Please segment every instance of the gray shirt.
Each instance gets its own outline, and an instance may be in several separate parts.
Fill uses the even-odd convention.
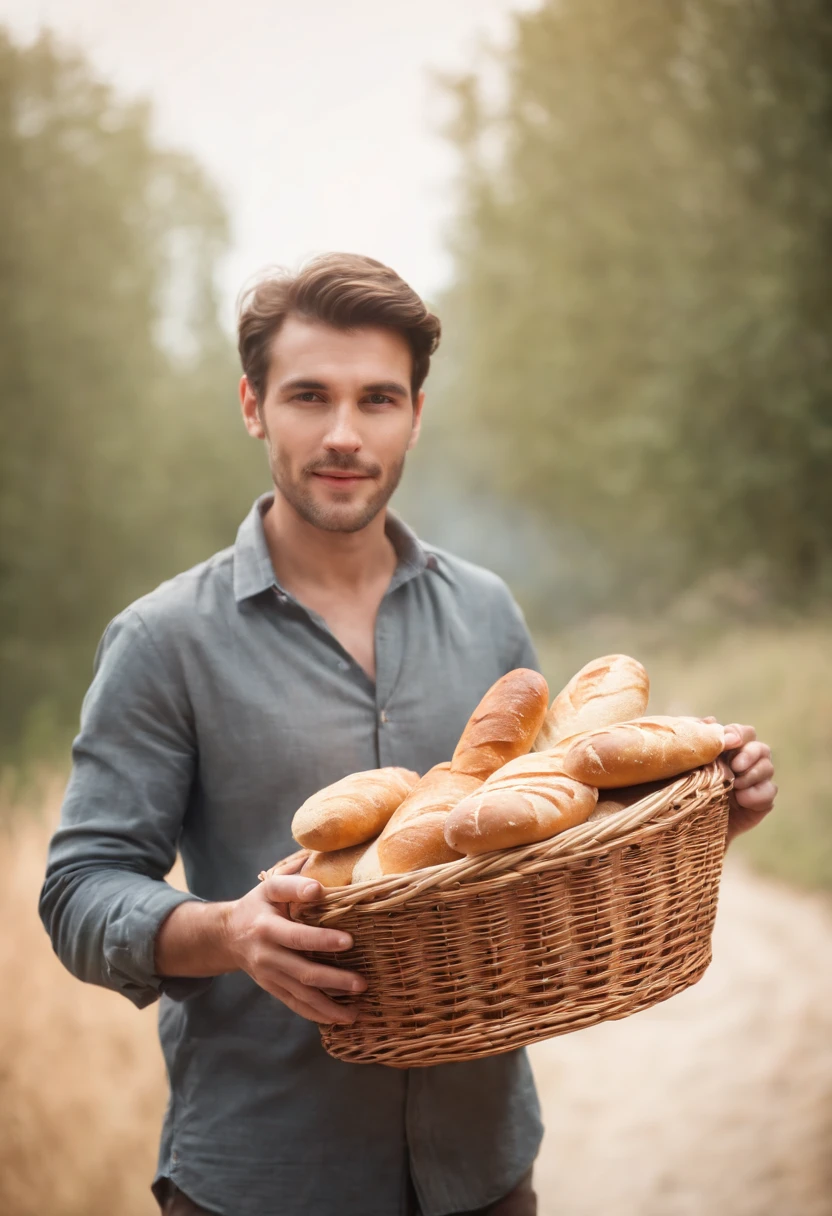
[[[53,837],[39,910],[58,956],[77,977],[121,992],[141,1008],[160,998],[158,1027],[171,1085],[154,1190],[168,1177],[200,1205],[228,1216],[394,1216],[403,1211],[408,1168],[425,1216],[480,1208],[510,1190],[533,1162],[543,1130],[526,1052],[516,1051],[483,1060],[407,1070],[340,1062],[324,1053],[317,1026],[292,1012],[241,972],[198,981],[154,975],[154,939],[165,916],[184,899],[233,900],[253,888],[258,872],[296,849],[289,830],[294,811],[311,793],[349,773],[394,764],[423,772],[449,757],[471,712],[491,683],[512,668],[538,664],[521,612],[498,576],[421,542],[389,511],[386,528],[399,560],[376,619],[374,683],[336,639],[321,617],[292,598],[276,583],[262,524],[263,496],[242,524],[235,545],[138,600],[110,624],[99,647],[93,681],[84,702],[60,826]],[[190,895],[164,882],[180,849]]]

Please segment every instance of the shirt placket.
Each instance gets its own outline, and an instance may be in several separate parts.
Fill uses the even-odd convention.
[[[402,616],[405,606],[401,588],[421,571],[409,563],[402,563],[395,571],[389,587],[379,606],[374,629],[374,647],[376,678],[374,683],[361,666],[333,633],[324,618],[298,601],[275,582],[272,588],[277,604],[290,607],[304,617],[310,625],[324,635],[327,641],[338,653],[343,671],[351,670],[366,692],[373,697],[375,705],[375,751],[379,767],[396,763],[393,757],[395,726],[390,705],[404,660],[404,649],[407,633]]]
[[[380,604],[376,620],[374,641],[376,670],[375,694],[376,704],[376,744],[379,766],[395,764],[394,743],[397,725],[391,703],[403,660],[404,631],[401,626],[401,595],[394,592],[386,595]]]

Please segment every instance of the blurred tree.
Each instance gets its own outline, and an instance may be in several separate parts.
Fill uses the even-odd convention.
[[[739,566],[763,576],[776,597],[801,600],[818,593],[832,560],[832,278],[832,9],[820,0],[778,6],[774,0],[670,0],[662,6],[623,6],[612,0],[546,0],[538,10],[515,17],[515,37],[507,52],[495,53],[501,90],[491,70],[447,82],[456,105],[447,131],[459,151],[461,205],[454,233],[455,281],[444,303],[447,360],[444,405],[463,465],[488,463],[502,489],[535,509],[554,531],[570,535],[606,558],[613,582],[592,584],[636,604],[654,603],[720,568]]]
[[[7,758],[29,737],[75,722],[96,641],[109,616],[155,583],[233,540],[234,529],[258,485],[259,453],[247,449],[234,406],[234,351],[218,323],[214,275],[226,242],[226,218],[216,192],[190,158],[154,146],[147,106],[123,103],[95,77],[82,58],[57,46],[48,35],[28,47],[17,46],[0,31],[0,729]],[[228,442],[239,428],[238,446]]]

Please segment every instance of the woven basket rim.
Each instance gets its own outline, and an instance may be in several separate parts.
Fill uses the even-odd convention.
[[[631,806],[594,821],[588,821],[538,843],[493,851],[400,874],[385,876],[355,884],[326,888],[321,899],[298,910],[302,917],[313,914],[317,924],[322,925],[347,911],[376,913],[399,906],[415,896],[431,890],[447,895],[468,887],[477,880],[514,874],[521,868],[524,873],[571,866],[606,852],[640,842],[684,819],[695,809],[698,795],[715,787],[730,788],[734,777],[725,761],[720,758],[710,764],[683,774],[669,785],[647,796]],[[283,861],[285,865],[309,851],[301,850]]]

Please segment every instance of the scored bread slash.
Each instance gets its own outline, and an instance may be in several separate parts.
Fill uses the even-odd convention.
[[[581,668],[553,700],[533,745],[534,752],[549,751],[571,736],[641,717],[647,710],[650,684],[648,675],[642,664],[628,655],[614,654],[594,659]]]
[[[453,772],[446,761],[428,771],[396,811],[379,836],[376,848],[376,860],[381,875],[402,873],[457,859],[461,854],[447,845],[444,833],[445,821],[449,812],[465,797],[481,786],[481,779],[459,772]]]
[[[550,752],[519,757],[497,772],[476,791],[460,802],[447,818],[445,825],[445,838],[450,846],[469,856],[540,842],[585,821],[595,806],[598,796],[597,788],[577,781],[563,774],[555,757]]]
[[[526,668],[516,668],[506,674],[491,686],[473,712],[454,751],[450,766],[452,772],[464,774],[484,780],[506,763],[528,751],[540,729],[547,710],[549,692],[547,682],[541,674]]]

